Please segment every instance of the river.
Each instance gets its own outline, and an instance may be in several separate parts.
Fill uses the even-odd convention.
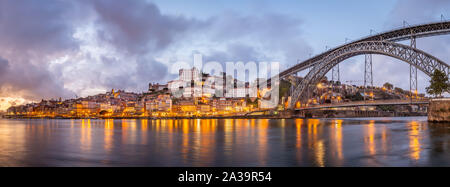
[[[310,119],[216,119],[152,120],[131,119],[117,120],[98,120],[18,119],[0,119],[0,166],[184,166],[224,166],[228,167],[267,166],[312,166],[316,167],[329,166],[450,166],[450,124],[428,124],[426,117],[400,117],[396,118]]]

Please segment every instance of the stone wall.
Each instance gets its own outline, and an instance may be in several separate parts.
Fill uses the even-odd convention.
[[[428,120],[432,122],[445,122],[450,123],[450,98],[440,98],[438,99],[432,99],[430,102],[428,110]]]

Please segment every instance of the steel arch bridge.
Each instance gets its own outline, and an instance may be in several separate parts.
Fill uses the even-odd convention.
[[[304,70],[313,66],[322,59],[326,56],[334,51],[346,46],[365,41],[386,41],[395,42],[418,38],[428,37],[432,36],[450,34],[450,21],[445,21],[443,22],[436,22],[400,28],[374,35],[362,38],[357,40],[335,48],[329,50],[323,53],[317,55],[313,57],[295,65],[279,73],[279,78],[284,78],[290,75]],[[270,80],[266,81],[270,83]]]
[[[434,70],[438,69],[444,72],[448,75],[450,73],[448,65],[435,57],[425,52],[415,48],[401,44],[387,41],[368,41],[354,42],[343,46],[329,52],[317,62],[314,65],[310,71],[291,94],[292,98],[288,108],[292,109],[300,98],[302,101],[305,97],[305,89],[310,85],[315,85],[335,66],[345,60],[352,57],[364,54],[377,54],[389,56],[401,60],[410,64],[423,72],[429,76],[431,76]]]

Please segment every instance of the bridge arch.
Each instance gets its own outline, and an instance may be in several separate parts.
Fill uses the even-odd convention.
[[[408,27],[404,27],[385,32],[379,34],[361,38],[361,39],[351,42],[350,44],[353,44],[365,41],[385,41],[396,42],[410,39],[414,37],[417,38],[428,37],[438,35],[443,35],[450,34],[450,21],[445,21],[443,22],[438,22],[416,25]],[[346,45],[339,46],[323,53],[319,54],[281,72],[278,77],[283,78],[291,74],[293,74],[306,69],[312,67],[323,58],[334,51],[349,44],[345,44]]]
[[[292,110],[299,99],[304,99],[305,95],[305,90],[310,84],[315,85],[335,66],[345,60],[352,57],[364,54],[378,54],[393,57],[416,67],[430,77],[436,68],[437,69],[442,71],[449,75],[449,67],[447,64],[427,53],[418,49],[405,45],[387,41],[361,41],[363,42],[354,43],[346,45],[333,51],[316,63],[310,71],[295,89],[291,95],[292,97],[289,107]]]

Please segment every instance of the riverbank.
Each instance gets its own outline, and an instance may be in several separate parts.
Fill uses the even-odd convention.
[[[265,116],[218,116],[198,117],[93,117],[89,118],[73,117],[67,118],[69,117],[34,117],[14,116],[4,116],[1,118],[8,119],[147,119],[151,120],[180,119],[286,119],[286,118],[275,116],[263,115]]]
[[[4,116],[1,118],[10,119],[137,119],[160,120],[169,120],[192,119],[283,119],[316,118],[330,119],[335,118],[356,118],[369,117],[373,118],[374,117],[402,117],[423,116],[427,116],[426,113],[398,113],[392,112],[394,113],[361,113],[358,115],[340,115],[342,114],[334,115],[305,115],[307,116],[301,115],[262,115],[240,116],[218,116],[196,117],[93,117],[89,118],[73,117],[40,117],[18,116]]]

